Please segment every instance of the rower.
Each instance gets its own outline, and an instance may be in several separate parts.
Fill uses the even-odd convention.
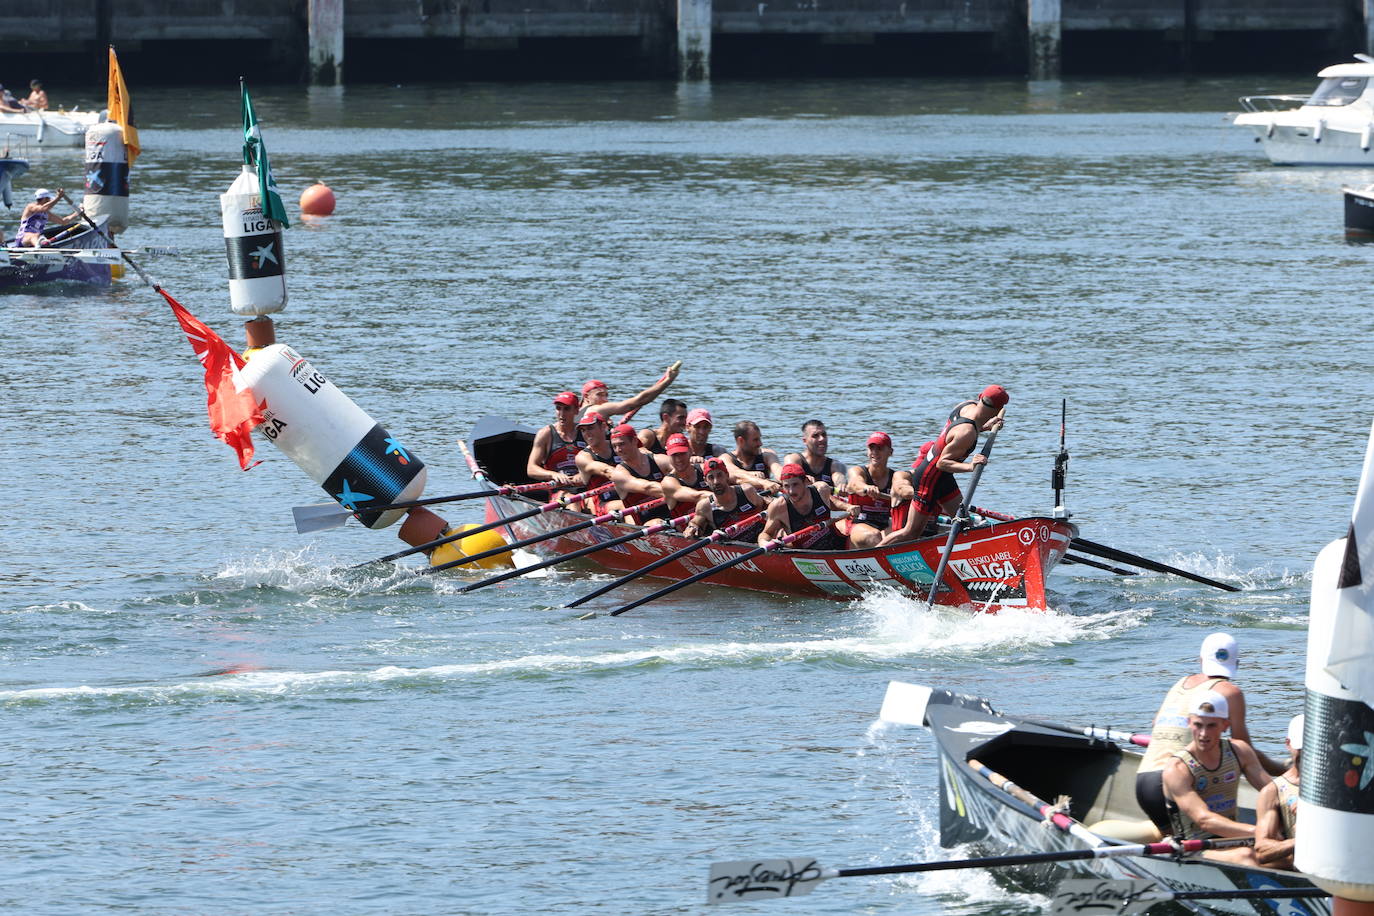
[[[1305,717],[1300,713],[1289,721],[1285,743],[1292,759],[1289,768],[1275,777],[1271,783],[1260,791],[1256,804],[1255,854],[1258,864],[1264,867],[1294,871],[1294,856],[1300,777],[1300,765]]]
[[[640,504],[663,496],[662,482],[665,474],[653,455],[641,449],[635,428],[627,423],[621,423],[612,430],[610,441],[620,461],[609,476],[624,508],[628,509]],[[638,523],[650,518],[667,518],[667,510],[661,507],[638,518]],[[633,517],[626,516],[634,523]]]
[[[896,475],[887,465],[893,451],[891,438],[887,433],[879,431],[869,435],[866,445],[868,454],[867,464],[850,467],[845,495],[849,503],[859,507],[859,512],[849,525],[848,536],[854,549],[864,549],[876,546],[886,531],[891,527],[893,486]]]
[[[726,452],[721,456],[732,471],[732,478],[737,482],[745,482],[756,488],[776,493],[779,488],[778,478],[782,465],[775,452],[763,447],[760,429],[752,420],[738,421],[733,430],[736,448],[733,452]]]
[[[1189,738],[1188,713],[1202,694],[1214,692],[1227,699],[1231,736],[1250,745],[1250,736],[1246,723],[1246,705],[1243,693],[1233,681],[1238,668],[1238,647],[1234,638],[1225,632],[1209,634],[1202,642],[1199,654],[1200,672],[1181,677],[1168,691],[1155,716],[1149,745],[1137,770],[1136,799],[1141,808],[1160,830],[1167,833],[1170,826],[1161,786],[1162,774],[1171,753],[1185,746]],[[1283,773],[1285,766],[1257,751],[1262,767],[1271,775]]]
[[[701,466],[692,464],[690,446],[686,436],[675,432],[666,439],[666,460],[669,465],[662,482],[662,489],[672,518],[678,518],[693,513],[700,499],[707,495],[707,486]],[[661,464],[665,458],[654,456]]]
[[[607,421],[599,413],[587,412],[578,422],[577,426],[579,438],[586,442],[586,447],[577,454],[575,459],[583,490],[594,489],[610,482],[610,475],[619,460],[609,442],[607,435]],[[600,497],[599,507],[603,511],[619,507],[614,496],[608,498]],[[585,504],[585,511],[594,511],[598,506]]]
[[[1230,726],[1228,700],[1215,691],[1202,694],[1189,711],[1188,722],[1191,739],[1183,749],[1171,751],[1164,770],[1163,787],[1170,820],[1170,835],[1183,840],[1218,837],[1253,837],[1256,827],[1236,821],[1239,778],[1241,773],[1257,791],[1272,782],[1251,746],[1241,739],[1221,737]],[[1256,864],[1254,849],[1248,847],[1208,851],[1205,856],[1252,866]]]
[[[582,389],[582,407],[584,411],[593,410],[610,419],[637,409],[650,403],[672,384],[678,375],[681,365],[680,360],[667,368],[664,373],[655,383],[629,399],[613,402],[609,401],[608,388],[604,382],[594,379],[585,382]]]
[[[724,448],[709,443],[709,437],[714,424],[709,411],[703,408],[695,408],[688,413],[686,419],[686,429],[693,461],[698,463],[708,457],[718,457],[724,454]]]
[[[556,414],[555,421],[540,430],[536,435],[527,460],[526,475],[533,481],[548,481],[559,486],[567,486],[577,482],[579,473],[576,463],[576,456],[586,445],[575,422],[578,398],[572,391],[563,391],[553,398]]]
[[[666,441],[673,433],[684,433],[688,411],[685,401],[674,398],[666,398],[661,404],[659,413],[661,422],[657,428],[646,428],[640,431],[639,436],[642,448],[658,455],[666,454]]]
[[[942,510],[951,516],[958,511],[962,503],[962,494],[952,474],[970,472],[987,461],[986,456],[979,454],[970,455],[976,447],[979,433],[999,429],[1003,424],[1003,414],[1010,397],[1002,386],[993,384],[986,387],[976,400],[962,402],[954,408],[940,433],[913,471],[914,493],[904,524],[889,531],[880,542],[881,546],[912,540],[922,535],[928,522]]]
[[[51,219],[58,224],[70,223],[77,219],[76,213],[62,219],[54,217],[50,213],[62,197],[62,189],[55,192],[46,188],[40,188],[35,191],[35,199],[25,207],[21,214],[20,224],[15,238],[9,243],[9,247],[42,247],[45,243],[43,233]]]
[[[803,452],[788,454],[783,461],[801,465],[809,477],[816,482],[822,482],[837,489],[842,489],[846,481],[847,471],[845,465],[827,456],[828,442],[828,433],[824,424],[819,419],[812,419],[803,424],[802,430]]]
[[[799,463],[788,463],[783,466],[781,473],[782,496],[772,501],[767,510],[765,527],[757,539],[761,546],[777,538],[830,519],[832,511],[844,511],[852,515],[857,514],[857,508],[842,500],[833,497],[829,485],[823,482],[810,483],[805,469]],[[834,525],[824,528],[800,542],[793,544],[794,548],[813,550],[840,550],[846,547],[846,538],[834,530]]]
[[[722,458],[706,458],[702,466],[706,479],[708,494],[698,501],[693,518],[684,529],[684,537],[699,537],[727,527],[750,515],[762,512],[768,501],[753,487],[747,483],[733,484],[730,469]],[[747,540],[750,525],[748,530],[740,532],[740,540]]]

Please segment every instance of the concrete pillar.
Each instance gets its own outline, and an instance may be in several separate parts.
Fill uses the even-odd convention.
[[[682,80],[702,81],[710,79],[711,35],[713,6],[711,0],[677,0],[678,62],[678,77]]]
[[[1061,14],[1061,0],[1027,0],[1028,53],[1030,80],[1058,79],[1061,71],[1061,45],[1062,37]]]
[[[309,77],[308,82],[319,85],[339,84],[343,82],[344,45],[344,0],[308,0]]]

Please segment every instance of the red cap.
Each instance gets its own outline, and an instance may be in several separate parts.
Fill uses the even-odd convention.
[[[780,478],[784,480],[792,477],[804,478],[808,476],[804,468],[799,463],[788,463],[783,466],[781,471]]]
[[[605,383],[599,380],[594,379],[586,381],[582,387],[582,392],[584,396],[594,390],[598,388],[604,389],[608,387]]]
[[[603,415],[594,411],[588,411],[577,421],[576,425],[580,427],[584,426],[600,424],[604,425],[608,422]]]
[[[637,438],[637,432],[633,425],[626,423],[621,423],[612,430],[610,438],[613,441],[620,438]]]
[[[708,473],[718,470],[728,474],[728,468],[725,462],[719,457],[710,457],[705,460],[702,465],[703,473]]]
[[[993,384],[986,387],[980,394],[980,399],[990,404],[995,407],[1001,408],[1007,404],[1009,400],[1009,396],[1006,390],[1000,385]]]
[[[685,453],[690,453],[691,449],[690,444],[686,436],[680,433],[675,433],[667,437],[665,448],[667,454],[671,455]]]
[[[701,422],[705,422],[713,425],[713,421],[710,412],[703,408],[696,408],[689,411],[686,421],[687,426],[694,426]]]
[[[870,446],[875,445],[892,448],[892,441],[890,437],[886,432],[878,431],[871,434],[868,438],[866,444]]]
[[[569,406],[577,406],[579,402],[578,396],[574,393],[570,391],[564,391],[555,396],[553,400],[554,403]]]

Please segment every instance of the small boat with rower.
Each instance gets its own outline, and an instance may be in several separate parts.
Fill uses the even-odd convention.
[[[1321,82],[1312,94],[1268,95],[1243,96],[1239,101],[1245,111],[1235,116],[1232,124],[1250,128],[1272,163],[1283,165],[1374,165],[1374,57],[1356,53],[1357,63],[1345,63],[1327,67],[1318,73]]]
[[[50,247],[32,248],[7,247],[0,250],[5,256],[0,262],[0,289],[29,287],[60,281],[107,288],[111,282],[112,266],[121,264],[121,251],[117,248],[112,248],[102,235],[89,225],[77,224],[47,226],[42,235],[50,241]],[[96,224],[103,230],[109,217],[100,217]]]

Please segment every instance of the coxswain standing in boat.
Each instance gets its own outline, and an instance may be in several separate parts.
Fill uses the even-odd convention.
[[[621,423],[612,430],[610,440],[619,462],[610,475],[620,502],[619,508],[631,509],[637,505],[663,496],[662,482],[665,475],[655,456],[641,449],[636,429],[628,423]],[[641,523],[648,519],[668,517],[666,509],[660,507],[643,514],[626,515],[626,519],[630,524]]]
[[[783,463],[773,451],[765,448],[762,443],[761,432],[757,424],[747,419],[737,423],[733,430],[736,446],[734,452],[726,452],[721,456],[732,472],[732,479],[740,483],[747,483],[756,488],[775,493],[781,488],[778,479]]]
[[[1239,782],[1241,773],[1255,789],[1261,790],[1271,782],[1253,749],[1244,740],[1222,737],[1230,725],[1228,700],[1215,691],[1203,694],[1190,711],[1188,721],[1191,739],[1183,749],[1172,751],[1164,769],[1163,786],[1170,818],[1170,835],[1183,839],[1250,837],[1255,836],[1255,826],[1236,821]],[[1253,866],[1256,862],[1254,850],[1249,847],[1207,851],[1207,857]]]
[[[986,456],[972,453],[976,447],[979,433],[999,429],[1003,424],[1003,412],[1009,400],[1007,391],[1000,385],[988,385],[977,399],[963,402],[955,407],[941,432],[912,472],[914,491],[903,523],[889,531],[880,542],[880,546],[905,542],[922,536],[928,523],[943,509],[948,515],[957,512],[962,502],[962,495],[953,475],[957,473],[970,473],[987,461]]]
[[[1246,702],[1242,691],[1233,681],[1238,668],[1239,656],[1236,640],[1228,633],[1218,632],[1209,635],[1202,641],[1199,654],[1200,672],[1181,677],[1168,691],[1155,716],[1149,745],[1137,770],[1136,796],[1139,806],[1163,833],[1167,834],[1170,827],[1162,786],[1162,774],[1171,753],[1184,747],[1190,738],[1189,713],[1201,696],[1214,691],[1227,700],[1231,735],[1249,745],[1251,741],[1246,722]],[[1283,773],[1285,766],[1257,751],[1262,767],[1271,775]]]
[[[686,427],[693,463],[700,463],[710,457],[721,457],[726,449],[709,443],[709,439],[713,425],[713,420],[709,411],[703,408],[694,408],[687,414]]]
[[[801,465],[809,477],[816,482],[823,482],[836,489],[842,489],[846,481],[847,471],[845,465],[827,456],[828,446],[828,433],[824,423],[817,419],[812,419],[803,424],[802,430],[803,452],[789,454],[783,459],[785,463],[795,463]]]
[[[896,474],[887,466],[894,450],[891,439],[887,433],[878,430],[869,436],[866,443],[868,458],[867,464],[850,467],[845,491],[847,502],[859,508],[859,512],[849,524],[848,535],[851,545],[856,549],[866,549],[876,546],[891,525],[892,511],[892,492]]]
[[[599,414],[589,411],[577,422],[578,439],[585,441],[585,447],[577,453],[575,460],[583,490],[594,489],[610,482],[610,475],[619,460],[609,442],[607,435],[607,421]],[[599,508],[604,511],[615,498],[598,497],[597,505],[585,504],[582,510],[591,512]]]
[[[681,360],[666,368],[664,373],[655,383],[629,399],[613,402],[609,400],[608,388],[604,382],[594,379],[585,382],[582,389],[582,411],[593,410],[605,416],[608,420],[635,410],[654,401],[677,378],[681,365]]]
[[[655,454],[662,455],[666,454],[666,440],[675,433],[685,433],[686,421],[688,410],[685,402],[675,398],[667,398],[660,405],[660,425],[656,428],[646,428],[638,432],[642,448]]]
[[[693,513],[700,499],[707,495],[707,486],[702,468],[692,463],[690,446],[686,436],[679,432],[668,437],[666,444],[666,460],[668,464],[662,483],[662,489],[672,518],[678,518]],[[654,456],[662,465],[664,457]]]
[[[588,445],[582,438],[575,420],[577,415],[578,399],[574,392],[564,391],[555,396],[553,400],[556,413],[555,421],[540,430],[536,435],[527,460],[526,476],[533,481],[547,481],[557,486],[568,486],[577,482],[579,473],[576,463],[576,455]]]
[[[44,243],[43,233],[51,220],[59,224],[71,223],[77,218],[74,213],[63,219],[55,219],[51,217],[51,211],[57,204],[63,193],[61,188],[56,192],[43,188],[35,190],[35,200],[24,208],[21,215],[19,228],[15,239],[10,243],[12,247],[42,247]]]
[[[747,516],[763,512],[767,505],[767,500],[749,483],[733,483],[730,469],[721,457],[706,458],[701,467],[705,473],[708,494],[698,501],[693,518],[684,529],[684,536],[691,538],[700,537],[734,524]],[[749,530],[740,532],[740,540],[748,540]]]
[[[1285,741],[1292,762],[1288,769],[1273,778],[1271,784],[1260,791],[1256,804],[1255,856],[1260,866],[1294,871],[1294,855],[1300,779],[1300,763],[1305,716],[1300,714],[1290,720]]]
[[[760,546],[776,538],[799,531],[817,523],[829,521],[832,512],[847,512],[853,517],[859,510],[843,500],[833,497],[830,486],[824,482],[810,483],[806,470],[799,463],[788,463],[783,466],[781,473],[782,497],[772,500],[767,511],[765,526],[758,539]],[[828,525],[808,538],[790,545],[793,549],[826,550],[839,550],[846,548],[846,538],[835,530],[834,525]]]

